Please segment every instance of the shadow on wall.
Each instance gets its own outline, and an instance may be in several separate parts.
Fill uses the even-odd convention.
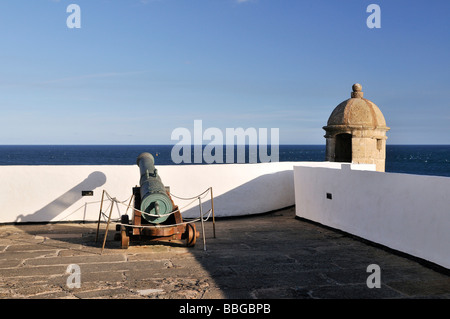
[[[292,170],[286,170],[260,176],[225,192],[213,198],[215,215],[217,217],[241,216],[264,213],[290,206],[295,204],[294,179]],[[198,202],[184,211],[182,210],[183,217],[194,218],[199,217],[199,207]],[[211,207],[210,194],[208,194],[202,201],[202,208],[204,215]],[[183,201],[174,198],[175,203],[180,207],[184,205]],[[213,186],[213,192],[215,191]]]
[[[106,175],[98,170],[88,175],[88,177],[68,191],[45,206],[31,214],[25,215],[18,215],[15,221],[16,223],[31,222],[37,222],[50,221],[82,198],[82,191],[92,190],[105,184],[106,182]]]

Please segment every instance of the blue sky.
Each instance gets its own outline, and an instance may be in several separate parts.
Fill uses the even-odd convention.
[[[203,128],[216,127],[224,131],[228,128],[279,128],[281,144],[325,144],[323,127],[334,108],[350,96],[352,83],[362,83],[365,96],[380,107],[390,128],[387,144],[450,144],[450,0],[419,1],[345,0],[61,0],[1,0],[0,7],[0,144],[171,144],[171,132],[182,126],[193,131],[194,119],[202,120]],[[369,29],[366,24],[368,4],[379,4],[381,11],[381,29]],[[68,29],[66,7],[72,3],[79,5],[81,12],[81,29]]]

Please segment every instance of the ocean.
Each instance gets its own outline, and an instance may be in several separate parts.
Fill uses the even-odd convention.
[[[156,165],[174,165],[171,157],[172,145],[0,145],[0,165],[134,165],[139,154],[143,152],[149,152],[154,155]],[[387,145],[386,154],[386,172],[441,176],[450,177],[450,145]],[[279,145],[279,161],[325,161],[325,145]],[[247,163],[249,154],[247,146],[246,157]],[[237,151],[235,145],[235,159]],[[226,151],[224,149],[224,163]],[[268,154],[270,157],[270,145]],[[194,158],[192,154],[192,162]],[[189,163],[181,163],[180,165]]]

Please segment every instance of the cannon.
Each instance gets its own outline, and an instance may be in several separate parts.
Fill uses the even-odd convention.
[[[121,241],[121,247],[124,249],[128,248],[130,241],[164,241],[185,240],[186,246],[191,247],[195,245],[196,239],[200,235],[196,230],[195,223],[184,223],[178,207],[174,202],[170,194],[170,188],[165,186],[155,167],[155,161],[153,156],[146,152],[139,155],[136,162],[139,168],[140,174],[139,186],[133,187],[132,191],[134,200],[134,208],[131,220],[128,215],[122,215],[120,224],[117,225],[116,230],[120,232],[116,234],[115,238]]]
[[[166,221],[174,206],[172,201],[154,165],[154,157],[149,153],[141,153],[137,159],[137,164],[140,170],[140,195],[141,201],[140,206],[140,210],[146,213],[142,216],[151,223],[158,224]]]

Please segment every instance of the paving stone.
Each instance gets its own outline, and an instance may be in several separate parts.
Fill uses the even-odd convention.
[[[127,289],[120,287],[115,287],[117,288],[100,289],[89,291],[84,291],[80,292],[74,291],[72,293],[75,297],[83,299],[101,299],[105,298],[109,299],[110,298],[122,298],[126,296],[131,294],[131,292]]]
[[[29,267],[24,267],[8,268],[0,269],[0,276],[5,277],[33,277],[38,276],[38,277],[64,274],[68,266],[57,265],[59,266],[51,266]]]
[[[386,299],[405,298],[405,296],[398,292],[387,286],[381,286],[381,288],[374,288],[370,289],[364,284],[356,284],[352,285],[335,285],[316,287],[309,287],[309,293],[312,299],[352,299],[356,298],[361,299]]]
[[[403,281],[391,282],[387,283],[388,286],[408,296],[425,297],[427,296],[432,297],[436,297],[442,295],[446,299],[450,294],[449,286],[450,284],[450,277],[445,280],[439,280],[417,281]]]
[[[45,251],[53,248],[55,247],[50,247],[39,243],[37,244],[21,244],[9,245],[6,249],[5,251],[9,252],[13,252],[13,251],[17,252],[21,252],[38,251]]]
[[[33,259],[27,258],[23,265],[29,266],[56,265],[60,265],[79,264],[79,265],[92,263],[97,264],[115,262],[125,262],[127,258],[123,255],[104,255],[106,256],[98,255],[86,255],[82,256],[69,256],[65,257],[59,256],[54,257],[34,258]]]
[[[0,260],[24,260],[33,258],[46,257],[57,256],[59,251],[60,250],[43,250],[39,251],[8,251],[0,252]]]

